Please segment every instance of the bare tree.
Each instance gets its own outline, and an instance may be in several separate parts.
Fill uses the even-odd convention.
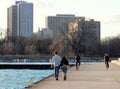
[[[58,50],[64,54],[66,53],[64,52],[68,52],[66,50],[73,52],[75,54],[81,53],[82,51],[80,50],[84,49],[84,47],[83,43],[85,39],[85,37],[87,33],[87,29],[82,28],[78,30],[78,26],[75,26],[76,23],[73,23],[69,24],[69,26],[66,24],[65,23],[63,29],[62,27],[60,32],[58,36],[59,37],[55,37],[57,38],[55,39],[52,46],[53,50]]]
[[[94,29],[94,26],[92,25],[86,25],[83,20],[83,22],[78,22],[80,21],[78,20],[75,21],[68,24],[64,24],[64,27],[61,27],[61,29],[59,35],[53,43],[53,49],[57,49],[64,54],[68,51],[65,50],[69,50],[69,51],[71,50],[75,55],[78,54],[83,54],[81,53],[85,54],[87,53],[88,54],[93,54],[96,50],[97,41],[96,39],[96,35],[93,29]]]
[[[119,44],[120,46],[120,36],[118,34],[118,36],[110,38],[106,38],[102,41],[102,45],[104,50],[101,52],[106,53],[107,53],[112,57],[119,57],[120,55],[120,49],[119,51],[120,47]]]

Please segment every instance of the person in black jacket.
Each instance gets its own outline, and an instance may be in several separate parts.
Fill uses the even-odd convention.
[[[108,54],[105,54],[104,56],[104,60],[106,68],[107,70],[109,67],[109,59],[110,59]]]
[[[76,69],[78,70],[81,63],[80,62],[81,57],[80,56],[79,53],[75,59],[76,63]],[[79,65],[79,66],[78,67],[78,65]]]
[[[66,80],[67,78],[67,68],[69,64],[69,63],[66,57],[64,56],[63,55],[61,62],[60,66],[61,66],[62,69],[64,74],[64,78],[62,79]]]

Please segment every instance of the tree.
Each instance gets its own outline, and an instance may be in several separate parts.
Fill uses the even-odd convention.
[[[27,43],[26,38],[27,37],[19,37],[15,36],[17,37],[12,37],[11,41],[12,43],[12,53],[14,54],[18,54],[22,55],[25,54],[25,48]]]
[[[61,28],[61,33],[60,31],[59,35],[53,43],[53,49],[60,49],[58,50],[64,53],[65,51],[63,50],[67,49],[72,51],[75,55],[78,54],[93,54],[96,49],[95,47],[97,47],[94,45],[97,45],[96,35],[93,29],[94,29],[93,25],[85,25],[87,24],[83,21],[84,22],[80,22],[77,20],[73,22],[72,22],[67,25],[68,24],[63,25],[65,26]]]
[[[2,38],[0,41],[0,54],[3,55],[4,55],[4,40]]]
[[[35,48],[36,52],[40,54],[50,54],[49,46],[51,45],[52,41],[52,39],[47,38],[45,39],[40,39],[36,41]]]
[[[119,44],[120,46],[120,36],[119,35],[115,37],[111,37],[103,39],[101,45],[102,51],[101,52],[103,56],[106,52],[107,53],[111,56],[109,57],[119,57],[120,55],[120,49],[119,51],[120,47]]]

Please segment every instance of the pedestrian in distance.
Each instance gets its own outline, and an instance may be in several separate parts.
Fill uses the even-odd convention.
[[[108,54],[105,53],[104,58],[105,66],[107,70],[109,67],[109,59],[110,59]]]
[[[51,63],[52,61],[51,68],[54,68],[55,72],[55,79],[58,80],[59,75],[59,71],[61,62],[61,58],[56,51],[55,53],[54,51],[54,56],[52,58]]]
[[[60,65],[62,70],[64,74],[64,76],[63,80],[66,80],[67,78],[67,71],[69,64],[69,62],[65,56],[63,56],[61,61],[61,65]]]
[[[81,63],[80,64],[80,60],[81,58],[79,54],[78,54],[75,59],[76,65],[76,70],[79,70],[79,67]]]

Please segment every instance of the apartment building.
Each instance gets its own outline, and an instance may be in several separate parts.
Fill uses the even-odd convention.
[[[7,9],[7,34],[10,36],[22,36],[27,37],[33,35],[33,3],[31,3],[24,1],[16,1],[16,4],[11,6]]]
[[[94,19],[91,19],[87,20],[76,20],[72,22],[69,23],[69,30],[70,32],[74,32],[80,30],[84,30],[93,32],[96,37],[96,40],[100,41],[100,21],[94,21]],[[71,26],[73,27],[70,27]],[[92,36],[91,35],[91,37],[92,37]]]
[[[85,17],[78,17],[73,14],[58,14],[55,16],[48,16],[46,19],[46,28],[48,28],[52,30],[53,30],[53,36],[56,37],[61,31],[68,32],[68,23],[69,23],[77,19],[85,19]]]

